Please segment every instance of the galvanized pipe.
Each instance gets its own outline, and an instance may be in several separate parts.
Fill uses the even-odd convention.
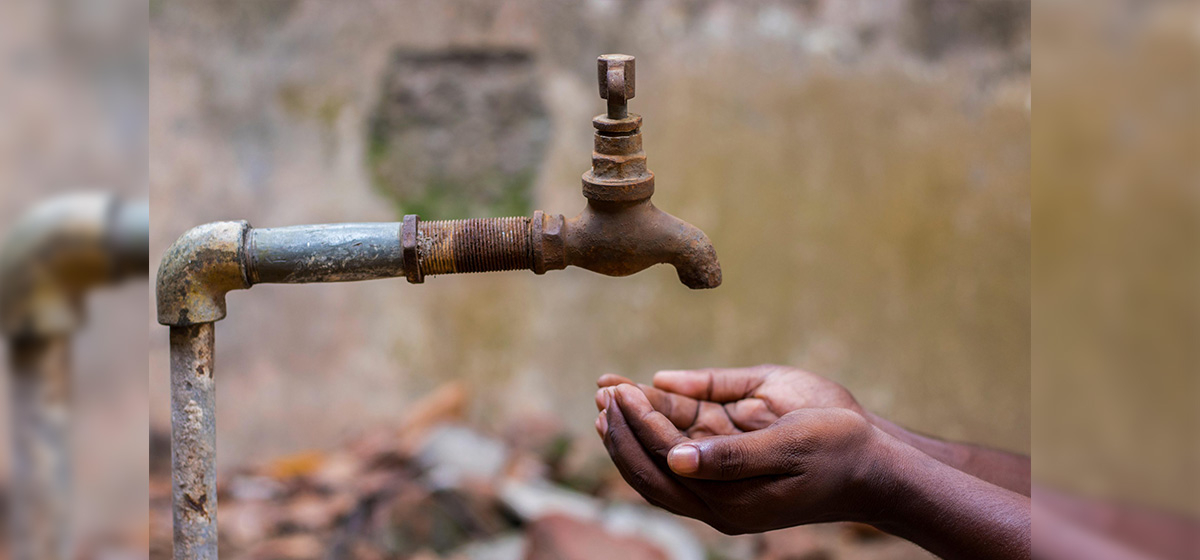
[[[10,340],[9,351],[11,370],[11,421],[14,427],[12,444],[13,458],[12,483],[12,559],[17,560],[72,559],[69,529],[71,525],[70,491],[71,473],[69,409],[69,339],[65,336],[44,337],[22,337]]]
[[[423,221],[411,214],[398,223],[331,224],[257,229],[244,222],[215,222],[190,229],[167,250],[157,275],[158,322],[171,327],[171,354],[175,559],[216,558],[215,413],[213,394],[213,323],[226,317],[226,293],[264,283],[344,282],[404,276],[412,283],[421,283],[429,275],[530,269],[538,274],[572,265],[610,276],[627,276],[659,263],[673,264],[682,283],[693,289],[713,288],[721,284],[721,269],[711,243],[701,230],[656,208],[649,200],[654,192],[654,175],[647,168],[640,133],[641,117],[627,112],[627,101],[634,96],[634,58],[626,55],[606,55],[597,59],[601,96],[608,101],[608,112],[593,119],[595,131],[592,168],[581,177],[587,207],[573,218],[536,211],[532,216],[439,221]]]
[[[172,455],[173,483],[172,487],[174,558],[178,560],[205,560],[217,558],[217,501],[215,464],[216,442],[215,386],[214,370],[215,323],[170,328]]]
[[[250,284],[267,283],[300,283],[356,281],[399,276],[403,274],[403,258],[399,237],[400,229],[397,223],[351,223],[341,224],[254,229],[249,231],[247,273]]]

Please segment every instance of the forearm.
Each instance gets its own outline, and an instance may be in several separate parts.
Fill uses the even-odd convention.
[[[901,441],[921,451],[942,463],[979,479],[1027,497],[1031,495],[1031,462],[1028,456],[1011,453],[970,444],[949,442],[911,432],[877,415],[866,413],[868,420],[879,429]]]
[[[1194,558],[1196,551],[1200,551],[1200,523],[1186,516],[1125,503],[1107,501],[1071,495],[1037,485],[1034,498],[1039,522],[1043,519],[1057,519],[1060,523],[1073,525],[1082,536],[1090,535],[1093,540],[1121,543],[1155,557],[1168,558]],[[1050,534],[1043,532],[1039,529],[1039,534]]]
[[[1029,498],[988,483],[949,466],[916,449],[884,436],[876,473],[871,476],[878,499],[878,519],[863,519],[883,530],[909,540],[945,559],[962,559],[1026,560],[1031,556],[1031,503]]]
[[[1033,541],[1032,551],[1038,560],[1077,560],[1101,558],[1108,560],[1151,560],[1157,558],[1187,558],[1190,553],[1184,550],[1182,556],[1152,556],[1135,550],[1113,539],[1109,535],[1080,527],[1071,521],[1041,505],[1040,497],[1034,507],[1034,515],[1037,519],[1036,528],[1037,535]]]

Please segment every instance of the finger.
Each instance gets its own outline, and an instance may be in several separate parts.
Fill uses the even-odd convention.
[[[691,427],[697,420],[700,404],[696,399],[660,390],[648,385],[637,384],[649,401],[652,407],[668,418],[675,427],[682,430]]]
[[[732,369],[669,370],[656,372],[653,379],[653,385],[660,389],[697,399],[723,403],[738,400],[752,395],[765,379],[767,373],[756,368]]]
[[[700,516],[706,511],[704,503],[687,489],[664,468],[655,462],[634,436],[619,406],[613,406],[607,412],[607,429],[604,439],[606,449],[624,480],[650,502],[673,513],[694,517]]]
[[[771,475],[797,474],[800,464],[796,453],[804,447],[795,444],[800,434],[791,433],[797,426],[782,427],[777,424],[768,428],[736,435],[717,436],[685,442],[675,446],[668,452],[668,465],[672,472],[685,477],[712,480],[734,480]]]
[[[747,398],[725,404],[724,409],[729,420],[741,431],[752,431],[766,428],[780,418],[772,411],[764,400],[757,398]]]
[[[597,386],[603,388],[603,387],[614,386],[620,384],[634,384],[634,382],[626,377],[609,373],[601,375],[597,382]]]
[[[607,417],[607,411],[602,410],[598,416],[595,425],[598,434],[602,440],[603,440],[608,430]]]
[[[644,393],[630,386],[625,385],[614,388],[616,406],[611,408],[620,409],[625,420],[631,428],[634,435],[651,456],[656,456],[665,463],[669,450],[676,445],[689,441],[666,417],[653,407]]]

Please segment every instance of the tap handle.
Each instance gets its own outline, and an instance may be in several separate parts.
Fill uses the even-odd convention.
[[[627,105],[629,100],[635,96],[635,58],[629,55],[619,54],[607,54],[599,57],[597,63],[600,98],[607,100],[607,115],[609,119],[623,119],[628,117]]]

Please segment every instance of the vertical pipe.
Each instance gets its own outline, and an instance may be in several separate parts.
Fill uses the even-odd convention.
[[[13,428],[13,480],[10,505],[13,553],[14,560],[67,560],[70,556],[70,507],[69,366],[69,340],[65,336],[21,337],[10,341],[10,359],[12,366],[11,404]]]
[[[173,482],[172,496],[175,560],[205,560],[217,558],[217,505],[215,463],[215,387],[213,369],[215,323],[202,323],[189,326],[171,326],[170,343],[172,422],[172,460]]]

